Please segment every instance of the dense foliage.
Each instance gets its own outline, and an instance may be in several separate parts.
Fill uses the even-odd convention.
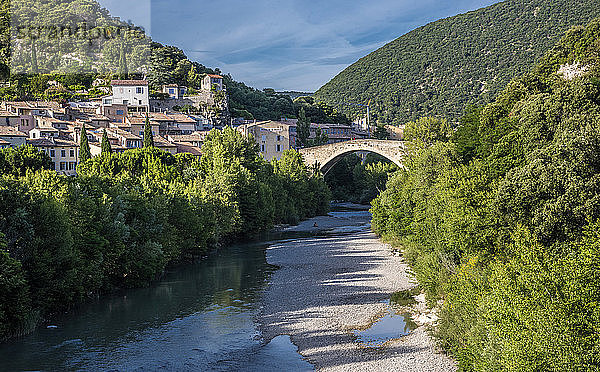
[[[296,222],[303,218],[327,212],[330,192],[322,179],[308,171],[299,154],[293,150],[286,153],[280,161],[268,164],[260,155],[254,141],[244,138],[235,130],[228,128],[221,132],[215,130],[208,135],[201,160],[187,154],[174,155],[152,148],[102,154],[79,165],[77,177],[65,177],[39,167],[37,163],[24,175],[20,171],[4,174],[0,179],[0,318],[0,338],[25,332],[42,317],[64,309],[90,296],[124,287],[141,286],[157,278],[169,264],[190,260],[205,254],[210,248],[239,237],[249,238],[278,223]],[[7,169],[21,169],[20,161]],[[3,156],[9,162],[17,157]],[[0,150],[3,155],[14,150]]]
[[[494,102],[481,109],[469,109],[456,133],[449,138],[443,133],[413,138],[406,170],[399,171],[388,182],[387,189],[372,204],[374,230],[401,247],[430,303],[442,304],[437,334],[443,346],[452,352],[463,370],[584,371],[600,369],[600,145],[600,19],[586,26],[573,29],[529,72],[513,80]],[[430,133],[436,126],[429,119],[416,123],[429,128],[412,133]]]
[[[434,22],[411,32],[384,46],[353,64],[316,92],[315,97],[352,116],[365,115],[365,110],[353,104],[365,104],[373,99],[371,110],[372,116],[388,124],[400,125],[424,116],[440,116],[456,121],[467,106],[485,104],[492,101],[511,79],[529,70],[538,58],[556,43],[562,34],[573,26],[585,24],[600,15],[600,9],[597,0],[508,0],[486,8]]]
[[[375,154],[369,153],[363,161],[360,157],[355,154],[350,154],[345,156],[335,165],[329,171],[325,176],[325,180],[331,190],[333,200],[344,201],[348,201],[359,204],[368,204],[380,193],[385,190],[388,179],[398,168],[395,164],[380,156]]]

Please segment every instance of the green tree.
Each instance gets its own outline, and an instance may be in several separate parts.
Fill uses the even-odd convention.
[[[106,130],[104,128],[101,143],[101,153],[104,154],[108,154],[112,153],[112,149]]]
[[[150,123],[149,117],[147,114],[145,119],[144,134],[144,148],[149,148],[154,147],[154,140],[152,131],[152,127]]]
[[[389,134],[386,128],[385,129],[385,125],[378,123],[375,130],[373,134],[375,138],[381,140],[385,140],[389,138]]]
[[[321,128],[316,128],[315,133],[315,138],[310,141],[310,146],[318,146],[325,145],[328,143],[329,139],[328,135],[324,132],[323,132]]]
[[[26,145],[15,148],[0,149],[0,171],[4,174],[10,174],[16,176],[24,176],[29,171],[37,171],[43,169],[53,169],[52,159],[44,152],[30,145]]]
[[[79,155],[79,162],[82,163],[86,162],[87,160],[91,159],[91,154],[90,147],[88,141],[86,128],[84,123],[80,134]]]
[[[21,263],[17,260],[10,257],[6,249],[6,243],[3,234],[0,241],[0,340],[16,334],[23,329],[24,324],[31,311],[30,304],[29,288],[27,282]]]
[[[309,145],[310,129],[310,122],[306,116],[306,113],[304,107],[302,107],[299,112],[299,116],[297,124],[297,135],[296,146],[301,147],[305,147]]]
[[[412,122],[407,123],[405,127],[404,134],[405,140],[421,143],[426,145],[430,145],[437,141],[449,141],[449,140],[453,134],[453,130],[447,120],[428,117],[424,117]]]

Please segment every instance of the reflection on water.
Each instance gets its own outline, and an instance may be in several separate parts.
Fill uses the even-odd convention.
[[[356,340],[364,346],[374,348],[383,346],[387,342],[410,334],[417,326],[411,319],[410,314],[403,312],[399,312],[392,307],[390,307],[385,315],[372,324],[370,327],[364,330],[356,330],[352,332],[356,338]]]
[[[166,275],[164,280],[149,288],[131,290],[84,305],[74,312],[52,321],[56,328],[41,327],[28,336],[0,345],[0,371],[37,370],[53,371],[60,370],[231,370],[281,370],[280,365],[286,370],[311,370],[312,366],[302,359],[288,337],[278,338],[266,346],[262,345],[253,319],[257,315],[256,303],[274,268],[267,264],[264,251],[265,243],[237,246],[222,250],[204,261],[176,269]]]

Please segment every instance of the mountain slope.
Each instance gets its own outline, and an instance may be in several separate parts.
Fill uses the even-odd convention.
[[[364,103],[372,99],[374,103],[372,113],[381,121],[398,125],[428,115],[458,118],[467,106],[489,103],[510,80],[530,69],[539,58],[558,41],[570,27],[587,23],[600,15],[600,6],[597,0],[510,0],[476,11],[437,21],[417,29],[397,39],[353,64],[316,92],[316,98],[332,105],[346,113],[354,115],[365,114],[358,107],[339,103]]]

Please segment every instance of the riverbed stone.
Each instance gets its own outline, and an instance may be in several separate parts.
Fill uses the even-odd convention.
[[[361,212],[315,218],[288,229],[292,231],[314,231],[315,222],[321,231],[330,231],[323,236],[306,238],[275,244],[267,250],[267,262],[280,268],[273,274],[269,286],[263,295],[258,322],[265,341],[284,334],[289,336],[302,355],[320,371],[456,371],[456,363],[437,348],[423,325],[408,335],[387,343],[382,348],[367,348],[357,342],[351,331],[367,327],[389,309],[387,302],[393,292],[412,288],[416,285],[409,275],[407,266],[400,257],[394,255],[390,247],[379,240],[369,229],[370,214]],[[346,229],[350,226],[363,227],[359,229]],[[344,234],[335,231],[349,231]]]

